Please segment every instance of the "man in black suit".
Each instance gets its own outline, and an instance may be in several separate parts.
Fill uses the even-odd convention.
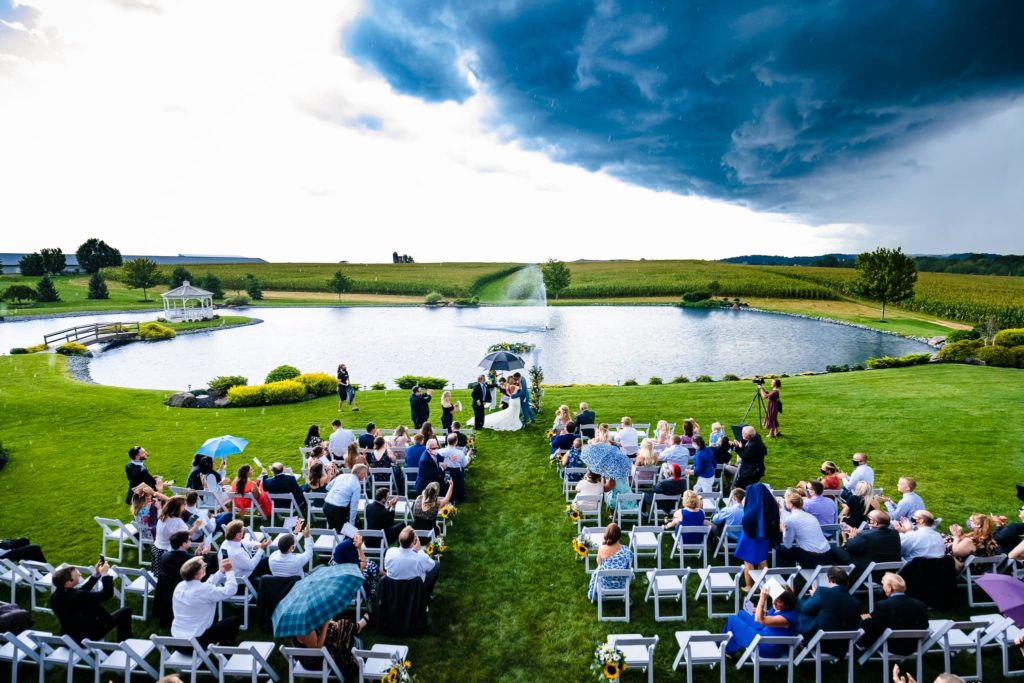
[[[753,426],[747,425],[742,429],[743,442],[732,440],[731,445],[737,449],[737,455],[740,461],[738,467],[732,469],[735,475],[733,487],[746,489],[750,484],[759,482],[765,473],[765,466],[764,461],[768,450]]]
[[[414,425],[417,430],[421,428],[424,422],[429,421],[429,403],[432,397],[432,388],[424,392],[418,385],[413,388],[409,398],[411,415],[411,419]]]
[[[389,496],[389,489],[385,487],[378,487],[375,492],[374,500],[367,504],[365,509],[366,529],[383,531],[388,545],[393,544],[397,539],[401,531],[405,526],[405,522],[395,522],[395,507],[398,501],[398,496]]]
[[[126,476],[129,483],[125,503],[131,504],[134,489],[141,484],[145,483],[157,491],[161,491],[164,485],[159,477],[154,478],[146,468],[145,462],[148,457],[146,450],[138,445],[128,449],[130,460],[125,467]]]
[[[305,507],[305,500],[301,488],[294,475],[286,472],[282,463],[276,462],[271,465],[271,476],[262,476],[262,487],[265,492],[269,494],[291,494],[297,506],[304,511]]]
[[[419,462],[416,486],[416,493],[421,493],[430,483],[434,482],[443,483],[444,477],[442,466],[438,458],[437,452],[439,447],[437,440],[432,438],[427,442],[426,449]]]
[[[1024,536],[1024,506],[1019,509],[1019,522],[1005,523],[1005,517],[996,518],[1001,522],[994,534],[994,538],[999,545],[1001,552],[1008,553],[1014,549],[1021,541]]]
[[[841,567],[832,567],[827,572],[828,586],[820,589],[816,584],[811,587],[806,597],[800,601],[798,607],[801,617],[801,632],[807,638],[812,637],[818,630],[833,631],[857,630],[861,620],[860,603],[848,591],[849,576]]]
[[[865,632],[858,642],[858,647],[867,648],[876,641],[887,628],[895,630],[928,630],[929,624],[927,606],[921,601],[905,595],[906,585],[902,577],[894,573],[886,573],[882,579],[882,588],[888,598],[877,603],[873,612],[863,616],[860,626]],[[913,652],[917,643],[911,640],[889,639],[889,652],[902,655]]]
[[[478,430],[483,428],[485,413],[485,408],[492,400],[491,388],[486,382],[486,376],[482,374],[478,377],[478,382],[473,387],[471,396],[474,414],[474,429]]]
[[[468,437],[460,431],[461,427],[461,423],[457,421],[453,421],[451,431],[450,429],[450,434],[455,434],[457,438],[457,442],[456,445],[460,448],[466,448],[468,445]]]
[[[162,554],[157,573],[157,583],[155,595],[155,603],[160,625],[164,628],[169,628],[173,620],[172,599],[174,589],[181,581],[180,569],[184,563],[193,557],[190,551],[191,545],[191,539],[188,531],[179,531],[170,536],[171,551]]]
[[[360,435],[358,439],[358,444],[360,449],[372,449],[376,436],[376,424],[370,421],[366,426],[364,434]]]
[[[50,606],[61,625],[61,635],[67,635],[80,644],[83,639],[103,640],[110,631],[116,628],[118,642],[131,638],[131,608],[122,608],[110,613],[101,604],[113,597],[113,577],[109,576],[110,566],[102,559],[96,564],[94,574],[80,587],[81,575],[76,567],[65,566],[55,571],[52,578],[54,589],[50,599]],[[102,581],[102,591],[93,591],[95,583]]]
[[[853,576],[858,578],[871,562],[895,562],[901,560],[901,541],[899,532],[890,527],[890,518],[888,514],[879,510],[874,510],[868,514],[868,528],[863,531],[848,529],[849,538],[844,548],[835,552],[843,564],[855,564]]]
[[[572,419],[576,426],[577,432],[580,436],[587,438],[592,438],[595,432],[595,428],[581,429],[585,425],[596,425],[596,414],[590,410],[587,402],[581,402],[579,406],[580,412]]]

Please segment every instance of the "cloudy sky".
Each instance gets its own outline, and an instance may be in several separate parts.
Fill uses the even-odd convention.
[[[71,251],[87,237],[99,236],[128,253],[242,254],[274,260],[384,261],[397,249],[424,261],[722,257],[747,253],[810,254],[898,245],[918,254],[969,250],[1024,253],[1024,2],[925,0],[871,3],[626,1],[429,0],[269,3],[253,0],[0,0],[0,252],[59,246]]]

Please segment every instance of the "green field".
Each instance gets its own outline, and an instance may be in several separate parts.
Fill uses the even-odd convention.
[[[159,293],[167,290],[164,286],[147,290],[149,301],[143,301],[143,290],[131,290],[112,280],[107,280],[109,298],[104,300],[87,299],[88,278],[81,276],[59,276],[52,279],[62,301],[43,303],[33,302],[27,306],[14,307],[8,302],[0,302],[0,315],[15,318],[20,315],[31,315],[45,313],[89,312],[111,310],[134,310],[163,309]],[[41,278],[16,275],[0,275],[0,291],[14,284],[22,284],[35,288]]]
[[[585,596],[588,578],[568,547],[574,529],[564,518],[560,483],[548,462],[543,423],[513,434],[482,433],[477,442],[482,454],[468,478],[469,497],[449,535],[450,547],[431,609],[433,624],[430,635],[407,639],[419,681],[593,681],[587,667],[593,646],[609,632],[659,634],[655,678],[666,681],[676,649],[672,633],[679,628],[720,630],[723,619],[707,620],[702,603],[691,598],[697,582],[690,580],[690,619],[684,624],[654,623],[652,606],[643,603],[642,580],[633,585],[633,621],[628,624],[600,623]],[[129,446],[146,445],[152,470],[183,482],[194,449],[208,437],[228,433],[247,437],[252,445],[231,467],[254,458],[298,465],[298,447],[311,421],[325,425],[337,415],[333,397],[292,405],[243,410],[173,410],[161,405],[166,393],[80,384],[66,377],[63,357],[45,356],[0,357],[0,437],[12,460],[0,476],[0,536],[28,535],[55,561],[92,562],[99,551],[99,529],[92,520],[93,515],[125,516],[123,467]],[[813,475],[824,458],[847,464],[852,451],[868,452],[879,484],[891,491],[899,475],[914,475],[929,509],[953,524],[974,511],[1012,514],[1018,505],[1013,488],[1023,467],[1019,371],[959,365],[933,365],[905,369],[786,379],[782,440],[769,444],[768,481],[778,488]],[[550,388],[545,397],[545,421],[555,406],[588,400],[602,421],[629,415],[639,422],[695,416],[705,428],[714,420],[730,423],[741,417],[752,392],[751,384],[733,382],[659,386]],[[361,392],[358,418],[345,414],[347,427],[373,420],[384,427],[409,422],[405,391]],[[986,680],[998,678],[997,652],[986,655]],[[941,669],[941,658],[926,657],[926,681]],[[52,628],[54,620],[36,613],[37,627]],[[865,670],[865,680],[879,680],[877,665]],[[698,681],[718,681],[718,673],[700,672]],[[749,675],[730,671],[728,680],[751,680]],[[252,629],[243,637],[257,640],[268,635]],[[637,672],[627,672],[625,681],[642,680]]]

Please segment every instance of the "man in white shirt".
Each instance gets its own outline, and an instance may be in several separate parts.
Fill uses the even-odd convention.
[[[290,533],[282,535],[278,540],[278,549],[272,553],[269,559],[269,567],[272,575],[276,577],[303,577],[313,555],[314,545],[310,540],[310,531],[308,527],[304,527],[304,520],[299,519],[296,523],[293,532],[302,535],[304,550],[300,553],[293,552],[297,542],[294,535]]]
[[[913,515],[913,520],[917,525],[915,529],[909,520],[893,521],[893,528],[900,532],[901,548],[902,559],[908,562],[916,557],[935,558],[942,558],[945,554],[945,543],[942,537],[934,528],[934,516],[926,510],[918,510]]]
[[[439,573],[440,563],[432,559],[422,550],[420,540],[411,526],[406,526],[399,535],[399,546],[387,550],[384,560],[384,567],[386,575],[390,578],[397,581],[417,578],[423,580],[428,596],[431,594]]]
[[[679,465],[681,471],[685,472],[689,464],[690,452],[689,448],[681,444],[681,435],[673,435],[671,438],[671,445],[658,454],[657,461],[671,464],[672,463]]]
[[[458,435],[454,433],[450,433],[447,438],[447,447],[439,450],[436,453],[438,459],[445,467],[451,478],[454,488],[452,502],[457,505],[462,503],[465,499],[466,492],[465,485],[465,469],[471,461],[465,449],[457,447]]]
[[[212,644],[233,646],[236,642],[240,623],[239,618],[233,615],[215,623],[217,604],[235,595],[237,583],[230,560],[226,559],[221,560],[220,569],[205,583],[206,567],[204,559],[197,557],[185,562],[180,571],[183,580],[174,590],[172,600],[174,617],[171,627],[171,637],[186,639],[195,638],[204,648]]]
[[[227,557],[231,562],[234,569],[234,575],[237,580],[247,578],[255,579],[269,573],[269,564],[262,551],[271,543],[269,536],[259,543],[243,540],[245,533],[245,524],[240,520],[234,520],[225,526],[225,540],[221,546],[222,550],[227,552]]]
[[[854,469],[852,473],[848,474],[844,472],[838,473],[841,479],[844,487],[852,491],[859,481],[867,481],[873,488],[874,480],[874,474],[873,470],[867,463],[867,456],[863,453],[855,453],[852,457],[852,461],[854,465]]]
[[[622,418],[620,425],[614,438],[624,453],[628,455],[634,454],[638,451],[639,441],[639,435],[636,429],[632,427],[632,422],[630,417],[627,416]]]
[[[899,521],[912,518],[914,513],[925,508],[922,498],[915,492],[916,482],[912,477],[901,477],[898,481],[897,488],[899,492],[903,494],[898,503],[894,503],[891,498],[884,496],[879,496],[884,502],[887,510],[894,521]]]
[[[777,566],[790,566],[798,564],[802,567],[811,568],[821,565],[831,564],[831,547],[824,535],[817,519],[802,509],[804,501],[797,488],[788,488],[784,496],[784,505],[789,514],[783,520],[783,545],[777,551]]]
[[[323,509],[329,527],[340,533],[345,523],[355,524],[358,511],[358,505],[363,493],[363,481],[367,478],[368,469],[365,464],[359,463],[354,466],[351,473],[342,474],[331,481],[327,486],[327,493],[324,500]]]
[[[332,420],[332,433],[329,438],[328,447],[329,452],[335,460],[343,460],[349,444],[355,442],[355,436],[352,430],[344,429],[339,419]]]

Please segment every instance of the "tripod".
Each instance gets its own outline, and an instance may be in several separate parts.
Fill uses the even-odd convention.
[[[766,409],[764,400],[761,394],[761,387],[759,384],[755,391],[755,395],[751,400],[749,405],[741,420],[741,423],[746,423],[747,416],[756,403],[758,407],[758,425],[761,425],[763,421],[763,414],[766,414]]]

